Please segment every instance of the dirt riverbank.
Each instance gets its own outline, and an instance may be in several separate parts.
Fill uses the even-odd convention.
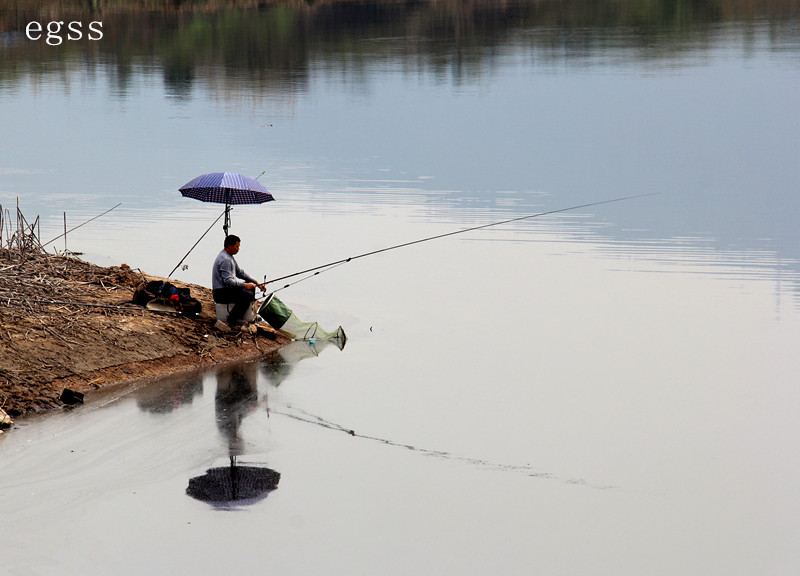
[[[65,389],[86,392],[117,383],[165,374],[189,368],[257,356],[271,351],[290,341],[285,335],[269,331],[224,333],[214,328],[214,305],[209,288],[173,281],[174,286],[190,288],[192,296],[202,303],[202,312],[197,317],[185,317],[173,312],[155,312],[133,303],[132,298],[137,287],[147,281],[161,279],[149,276],[124,264],[112,267],[100,267],[72,257],[51,255],[40,252],[0,249],[0,419],[3,411],[13,418],[64,406],[60,398]]]

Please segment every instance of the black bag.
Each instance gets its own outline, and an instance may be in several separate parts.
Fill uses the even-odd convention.
[[[188,288],[179,288],[166,281],[155,280],[149,282],[145,285],[140,285],[134,293],[133,302],[139,305],[146,306],[148,302],[157,299],[168,302],[174,306],[175,310],[184,315],[189,316],[196,316],[201,312],[202,308],[201,303],[196,299],[192,297]]]

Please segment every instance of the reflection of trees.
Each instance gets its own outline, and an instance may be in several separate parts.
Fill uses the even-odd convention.
[[[769,42],[796,45],[791,26],[782,24],[797,19],[794,2],[758,0],[634,0],[615,2],[584,0],[433,0],[416,2],[378,1],[202,1],[25,0],[0,0],[1,53],[0,81],[97,68],[107,71],[118,93],[123,95],[130,76],[137,66],[157,64],[171,95],[186,96],[200,79],[221,90],[260,91],[268,93],[289,93],[304,87],[310,62],[322,61],[325,66],[357,77],[367,66],[388,59],[412,71],[425,70],[438,75],[467,78],[496,56],[497,48],[509,43],[521,43],[535,51],[538,59],[560,59],[567,50],[572,57],[595,54],[610,48],[624,51],[632,58],[652,59],[654,46],[659,57],[713,43],[714,24],[734,22],[751,31],[769,22]],[[64,42],[58,49],[24,38],[25,25],[32,20],[103,21],[103,40]],[[37,69],[41,63],[47,63],[47,72]]]

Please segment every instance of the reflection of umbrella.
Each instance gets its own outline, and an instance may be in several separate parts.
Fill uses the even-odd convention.
[[[225,204],[225,216],[224,231],[227,236],[230,225],[230,206],[238,204],[258,204],[273,200],[274,198],[265,187],[252,178],[241,174],[226,172],[217,172],[202,175],[190,181],[179,189],[183,196],[196,199],[205,202],[211,202]]]
[[[267,493],[277,488],[280,478],[280,473],[271,469],[236,465],[235,457],[231,456],[231,466],[210,469],[202,476],[191,478],[186,490],[187,494],[199,500],[214,503],[219,503],[248,500],[254,501],[267,495]]]

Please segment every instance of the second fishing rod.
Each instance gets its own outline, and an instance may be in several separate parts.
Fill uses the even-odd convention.
[[[452,231],[414,240],[374,250],[309,268],[269,280],[265,280],[263,284],[270,284],[303,275],[311,274],[305,278],[287,284],[273,291],[282,290],[299,282],[307,279],[338,266],[355,260],[401,248],[455,235],[529,219],[591,207],[640,198],[657,195],[657,193],[644,193],[646,194],[631,195],[577,205],[520,216],[490,223]]]

